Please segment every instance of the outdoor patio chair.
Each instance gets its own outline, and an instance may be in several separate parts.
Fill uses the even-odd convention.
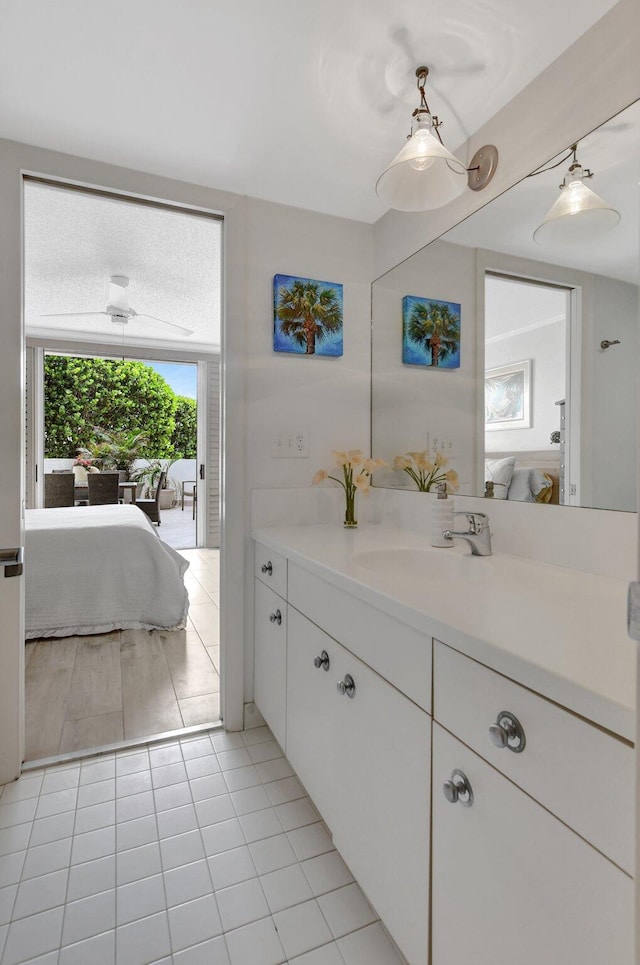
[[[159,506],[160,494],[166,479],[166,472],[163,472],[160,476],[154,497],[150,498],[140,499],[135,499],[135,505],[139,507],[149,518],[151,522],[155,522],[159,527],[161,523]]]
[[[119,501],[119,477],[117,472],[108,472],[106,473],[88,473],[87,478],[89,505],[96,505],[117,504]]]
[[[74,505],[74,483],[75,481],[73,473],[60,473],[46,473],[44,477],[44,504],[45,508],[65,507]]]

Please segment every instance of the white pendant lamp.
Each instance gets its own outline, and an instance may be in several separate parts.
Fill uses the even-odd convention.
[[[570,245],[597,240],[600,236],[616,227],[620,220],[620,214],[587,186],[584,182],[594,176],[591,171],[582,167],[576,158],[577,144],[571,146],[572,162],[560,186],[561,194],[533,235],[534,240],[541,244],[551,244]]]
[[[406,144],[396,156],[377,181],[376,192],[380,200],[392,208],[404,211],[420,211],[436,209],[445,205],[463,193],[465,189],[480,190],[488,184],[496,170],[498,155],[497,149],[491,145],[481,148],[474,156],[469,169],[443,146],[439,131],[440,123],[437,117],[431,115],[425,96],[425,85],[429,70],[423,66],[416,69],[417,84],[420,95],[420,106],[414,110],[412,128]]]

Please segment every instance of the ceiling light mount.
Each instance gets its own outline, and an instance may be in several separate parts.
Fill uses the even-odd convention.
[[[494,145],[486,145],[476,152],[468,168],[445,148],[439,129],[442,123],[437,116],[432,115],[426,99],[425,88],[430,69],[422,64],[415,71],[420,99],[419,106],[412,112],[412,125],[406,144],[379,178],[376,187],[377,196],[391,208],[407,211],[420,211],[436,209],[445,205],[463,193],[467,186],[476,191],[483,189],[490,182],[497,167],[498,152]]]
[[[498,149],[493,145],[485,145],[475,153],[467,170],[468,174],[468,187],[474,191],[480,191],[488,185],[494,175],[498,162]]]

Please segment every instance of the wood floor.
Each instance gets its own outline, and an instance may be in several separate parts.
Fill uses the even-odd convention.
[[[206,549],[180,550],[191,565],[184,578],[191,600],[186,630],[173,632],[130,630],[101,635],[28,641],[26,647],[26,760],[31,761],[75,751],[84,750],[132,738],[141,738],[219,719],[220,662],[219,631],[219,551]]]

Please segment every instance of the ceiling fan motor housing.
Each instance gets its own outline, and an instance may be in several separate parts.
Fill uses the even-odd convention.
[[[114,306],[108,306],[107,311],[111,317],[111,321],[115,324],[125,325],[128,324],[129,316],[120,312],[111,310]]]

